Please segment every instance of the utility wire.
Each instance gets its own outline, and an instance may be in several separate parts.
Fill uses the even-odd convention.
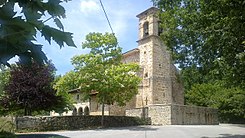
[[[106,12],[103,4],[101,0],[100,1],[100,3],[106,18],[109,26],[114,37],[116,38],[116,37],[111,24]],[[119,44],[119,42],[117,42],[117,46],[120,47]]]
[[[102,1],[100,0],[100,3],[106,18],[112,33],[114,36],[114,31],[113,30],[109,19],[106,12],[104,7]]]

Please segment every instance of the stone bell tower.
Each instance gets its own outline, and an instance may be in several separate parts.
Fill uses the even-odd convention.
[[[179,77],[179,73],[178,71],[172,62],[171,55],[167,48],[164,44],[159,36],[162,31],[159,26],[159,22],[158,15],[159,9],[152,7],[136,16],[139,18],[139,32],[138,49],[130,51],[126,54],[128,56],[127,60],[129,61],[138,57],[136,61],[140,66],[141,70],[139,74],[142,78],[142,83],[140,84],[138,93],[133,100],[133,104],[136,107],[130,108],[125,110],[125,116],[134,116],[151,119],[151,124],[158,125],[166,125],[189,124],[218,124],[217,110],[215,109],[195,106],[184,105],[184,97],[183,86]]]
[[[152,7],[136,16],[139,18],[139,33],[138,48],[140,52],[140,56],[139,63],[142,68],[142,76],[143,78],[142,83],[139,89],[139,93],[136,97],[137,101],[136,102],[136,107],[141,107],[151,105],[159,105],[180,104],[184,104],[183,88],[181,84],[178,79],[178,71],[172,63],[170,54],[159,36],[163,30],[159,28],[159,23],[158,15],[159,9]]]

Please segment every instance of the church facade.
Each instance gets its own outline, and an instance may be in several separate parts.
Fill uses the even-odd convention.
[[[138,32],[139,32],[138,48],[133,49],[123,54],[123,63],[128,63],[133,62],[139,64],[141,69],[138,74],[143,79],[139,86],[137,95],[123,107],[119,107],[116,105],[107,105],[105,111],[105,115],[118,115],[135,116],[145,118],[150,118],[153,125],[161,125],[184,124],[218,124],[217,114],[217,110],[210,108],[184,105],[184,92],[183,85],[179,77],[179,73],[178,71],[172,62],[170,54],[160,37],[162,31],[159,26],[158,9],[154,7],[152,7],[141,13],[137,16],[139,20]],[[90,115],[97,115],[101,114],[101,106],[96,102],[96,98],[91,97],[90,101],[84,102],[81,101],[74,104],[77,110],[81,107],[85,106],[89,108]],[[71,92],[71,93],[78,101],[80,93],[75,91]],[[75,114],[74,111],[69,114]]]

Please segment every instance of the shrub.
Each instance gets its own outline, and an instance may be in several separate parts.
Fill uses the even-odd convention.
[[[5,131],[0,131],[0,138],[16,138],[16,135],[14,133]]]

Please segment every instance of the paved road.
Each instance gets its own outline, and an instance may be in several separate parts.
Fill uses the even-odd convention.
[[[17,136],[20,138],[215,138],[219,137],[228,138],[245,138],[245,125],[233,125],[224,124],[220,125],[184,125],[162,126],[149,126],[127,127],[122,128],[100,129],[92,130],[70,131],[64,131],[50,132],[46,132],[34,134],[24,134]]]

